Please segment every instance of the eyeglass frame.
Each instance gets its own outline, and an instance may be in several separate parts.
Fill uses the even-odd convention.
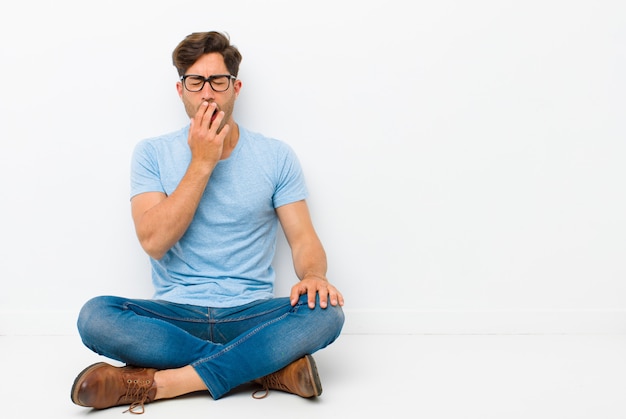
[[[230,74],[220,74],[212,75],[206,78],[203,76],[195,74],[187,74],[180,77],[180,80],[184,88],[189,92],[196,93],[203,90],[206,83],[208,82],[212,90],[219,93],[227,91],[230,88],[231,82],[237,79],[236,77]],[[185,80],[189,77],[193,77],[202,78],[203,80],[202,86],[197,90],[190,90],[186,85]],[[213,87],[212,82],[215,78],[226,77],[228,78],[228,84],[225,90],[217,90]]]

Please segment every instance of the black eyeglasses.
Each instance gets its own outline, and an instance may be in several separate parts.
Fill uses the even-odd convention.
[[[183,75],[180,79],[187,90],[191,92],[197,92],[202,90],[206,82],[208,82],[211,88],[216,92],[225,92],[230,86],[231,80],[236,80],[235,76],[228,74],[221,74],[217,75],[213,75],[206,78],[200,75]]]

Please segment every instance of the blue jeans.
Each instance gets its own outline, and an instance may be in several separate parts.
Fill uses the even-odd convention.
[[[165,301],[132,299],[110,296],[95,297],[87,302],[80,311],[77,325],[83,343],[96,353],[131,365],[163,369],[177,368],[188,365],[192,365],[206,385],[213,398],[218,399],[235,387],[276,371],[307,354],[311,354],[333,342],[340,334],[344,321],[344,314],[341,307],[328,305],[325,309],[319,308],[319,301],[314,309],[308,308],[306,293],[295,306],[291,306],[288,298],[275,298],[230,308],[215,308],[178,304]]]

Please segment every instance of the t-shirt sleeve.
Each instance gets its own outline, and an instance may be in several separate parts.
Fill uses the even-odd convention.
[[[281,157],[277,166],[279,170],[278,175],[278,183],[273,198],[273,204],[275,208],[308,198],[308,193],[303,172],[299,161],[294,151],[288,146],[285,143],[280,154]]]
[[[158,161],[155,150],[150,143],[144,140],[140,142],[136,145],[131,158],[130,197],[146,192],[166,192],[161,181]]]

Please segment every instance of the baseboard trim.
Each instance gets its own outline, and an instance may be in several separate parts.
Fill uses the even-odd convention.
[[[346,311],[345,333],[354,334],[619,334],[626,333],[626,310],[599,310],[591,309],[589,310],[362,310]]]
[[[455,310],[353,310],[345,308],[346,319],[343,334],[507,334],[626,334],[626,310]],[[0,335],[77,335],[76,320],[77,313],[68,311],[23,312],[13,311],[0,311]]]

